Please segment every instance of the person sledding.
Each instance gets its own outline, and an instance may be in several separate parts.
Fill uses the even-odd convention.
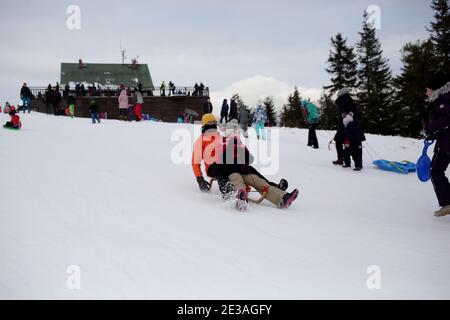
[[[265,199],[269,201],[279,208],[288,208],[298,196],[298,191],[296,188],[293,192],[288,193],[275,184],[271,183],[251,166],[254,160],[254,158],[240,139],[240,128],[237,122],[231,121],[226,128],[226,137],[220,149],[217,153],[218,157],[218,163],[224,164],[218,167],[222,170],[222,175],[226,176],[237,191],[236,195],[237,199],[236,205],[239,210],[246,210],[247,204],[249,200],[248,194],[250,191],[250,187],[253,187],[257,192],[261,194],[261,198],[254,202],[258,203]]]
[[[207,177],[217,180],[220,190],[223,194],[227,194],[231,191],[232,187],[227,178],[218,167],[216,160],[216,150],[218,150],[219,146],[222,142],[223,138],[218,130],[216,117],[210,113],[202,116],[202,135],[195,141],[192,158],[192,168],[198,184],[201,191],[208,192],[211,188],[210,182],[206,181],[201,168],[201,164],[204,164]]]
[[[10,117],[11,117],[10,121],[6,122],[6,123],[4,126],[4,128],[19,130],[20,129],[22,125],[20,119],[20,118],[16,113],[14,110],[9,112]]]
[[[201,167],[203,163],[207,177],[217,181],[219,185],[219,189],[224,197],[227,198],[237,190],[234,185],[230,183],[228,175],[232,170],[225,165],[222,161],[218,161],[218,156],[219,150],[223,150],[224,140],[217,128],[217,118],[212,114],[205,114],[202,118],[202,133],[195,143],[194,146],[192,158],[192,168],[198,184],[201,191],[206,192],[210,191],[211,187],[211,182],[205,181]],[[278,185],[269,182],[255,169],[249,166],[249,170],[254,176],[258,177],[258,181],[264,180],[266,184],[279,188],[281,190],[287,190],[288,184],[286,180],[282,179]]]

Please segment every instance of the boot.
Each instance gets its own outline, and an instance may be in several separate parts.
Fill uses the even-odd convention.
[[[450,205],[446,205],[448,206],[443,207],[439,210],[434,213],[435,217],[443,217],[447,215],[450,215]]]
[[[278,185],[278,188],[281,190],[286,191],[288,188],[288,181],[284,179],[281,179]]]
[[[280,204],[279,207],[282,209],[286,209],[290,207],[293,202],[297,199],[299,192],[296,188],[294,191],[290,193],[286,193],[283,197],[283,199]]]
[[[342,159],[338,159],[338,160],[331,162],[335,165],[343,165],[343,160]]]
[[[240,211],[247,211],[248,207],[248,195],[245,189],[241,189],[237,192],[236,197],[236,208]]]

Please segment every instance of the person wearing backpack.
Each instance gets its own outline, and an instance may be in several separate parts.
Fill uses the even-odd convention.
[[[307,146],[313,147],[314,149],[318,149],[319,147],[316,131],[319,121],[319,110],[317,106],[308,99],[308,101],[304,100],[303,103],[303,111],[306,115],[306,123],[309,129],[308,136],[308,142]]]

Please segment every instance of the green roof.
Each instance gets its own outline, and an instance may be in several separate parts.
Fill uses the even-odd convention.
[[[92,84],[96,82],[102,85],[119,85],[123,83],[127,86],[136,86],[139,82],[146,88],[153,87],[153,84],[149,69],[147,64],[139,64],[136,69],[131,68],[129,64],[110,64],[86,63],[84,68],[80,69],[78,63],[61,63],[61,86],[71,82],[79,83],[84,81]]]

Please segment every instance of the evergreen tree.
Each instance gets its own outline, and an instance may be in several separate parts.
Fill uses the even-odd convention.
[[[432,0],[431,8],[435,11],[434,18],[435,19],[430,25],[428,29],[431,33],[431,40],[434,45],[435,55],[437,59],[438,65],[443,67],[443,69],[450,73],[450,5],[448,0]]]
[[[351,88],[355,88],[357,83],[357,62],[355,53],[353,48],[347,45],[347,39],[343,38],[342,34],[338,33],[334,38],[331,38],[331,44],[332,48],[328,60],[327,59],[328,67],[324,70],[332,76],[331,81],[331,85],[323,87],[326,89],[332,94],[345,87]]]
[[[232,99],[235,99],[236,102],[238,107],[238,112],[240,112],[240,110],[245,109],[247,110],[249,116],[248,123],[249,128],[252,124],[253,123],[254,111],[246,104],[245,103],[239,95],[238,93],[237,93],[232,96]]]
[[[321,129],[328,130],[333,130],[337,129],[337,108],[332,98],[332,94],[330,92],[324,91],[321,96],[319,102],[321,108],[320,111],[320,115],[319,124]]]
[[[363,118],[364,127],[367,132],[389,134],[391,127],[390,122],[392,114],[390,109],[391,105],[391,90],[390,86],[391,82],[391,74],[387,59],[382,56],[383,52],[374,27],[368,23],[367,12],[364,15],[363,30],[359,33],[361,38],[357,45],[358,57],[360,66],[358,72],[358,101],[360,105]]]
[[[275,108],[274,102],[272,97],[266,97],[263,102],[263,106],[265,107],[267,116],[267,121],[269,125],[269,126],[273,127],[277,125],[277,114]]]
[[[401,70],[401,74],[394,79],[395,88],[396,88],[393,112],[394,116],[393,123],[394,133],[405,136],[420,137],[420,132],[423,128],[423,120],[427,118],[427,114],[425,88],[428,80],[436,63],[434,56],[433,58],[434,47],[432,41],[428,40],[423,42],[409,43],[404,46],[402,50],[402,58],[403,66]]]
[[[280,126],[289,127],[293,127],[302,128],[306,127],[305,121],[301,107],[301,96],[296,86],[294,91],[288,98],[288,103],[284,105],[280,115]]]

